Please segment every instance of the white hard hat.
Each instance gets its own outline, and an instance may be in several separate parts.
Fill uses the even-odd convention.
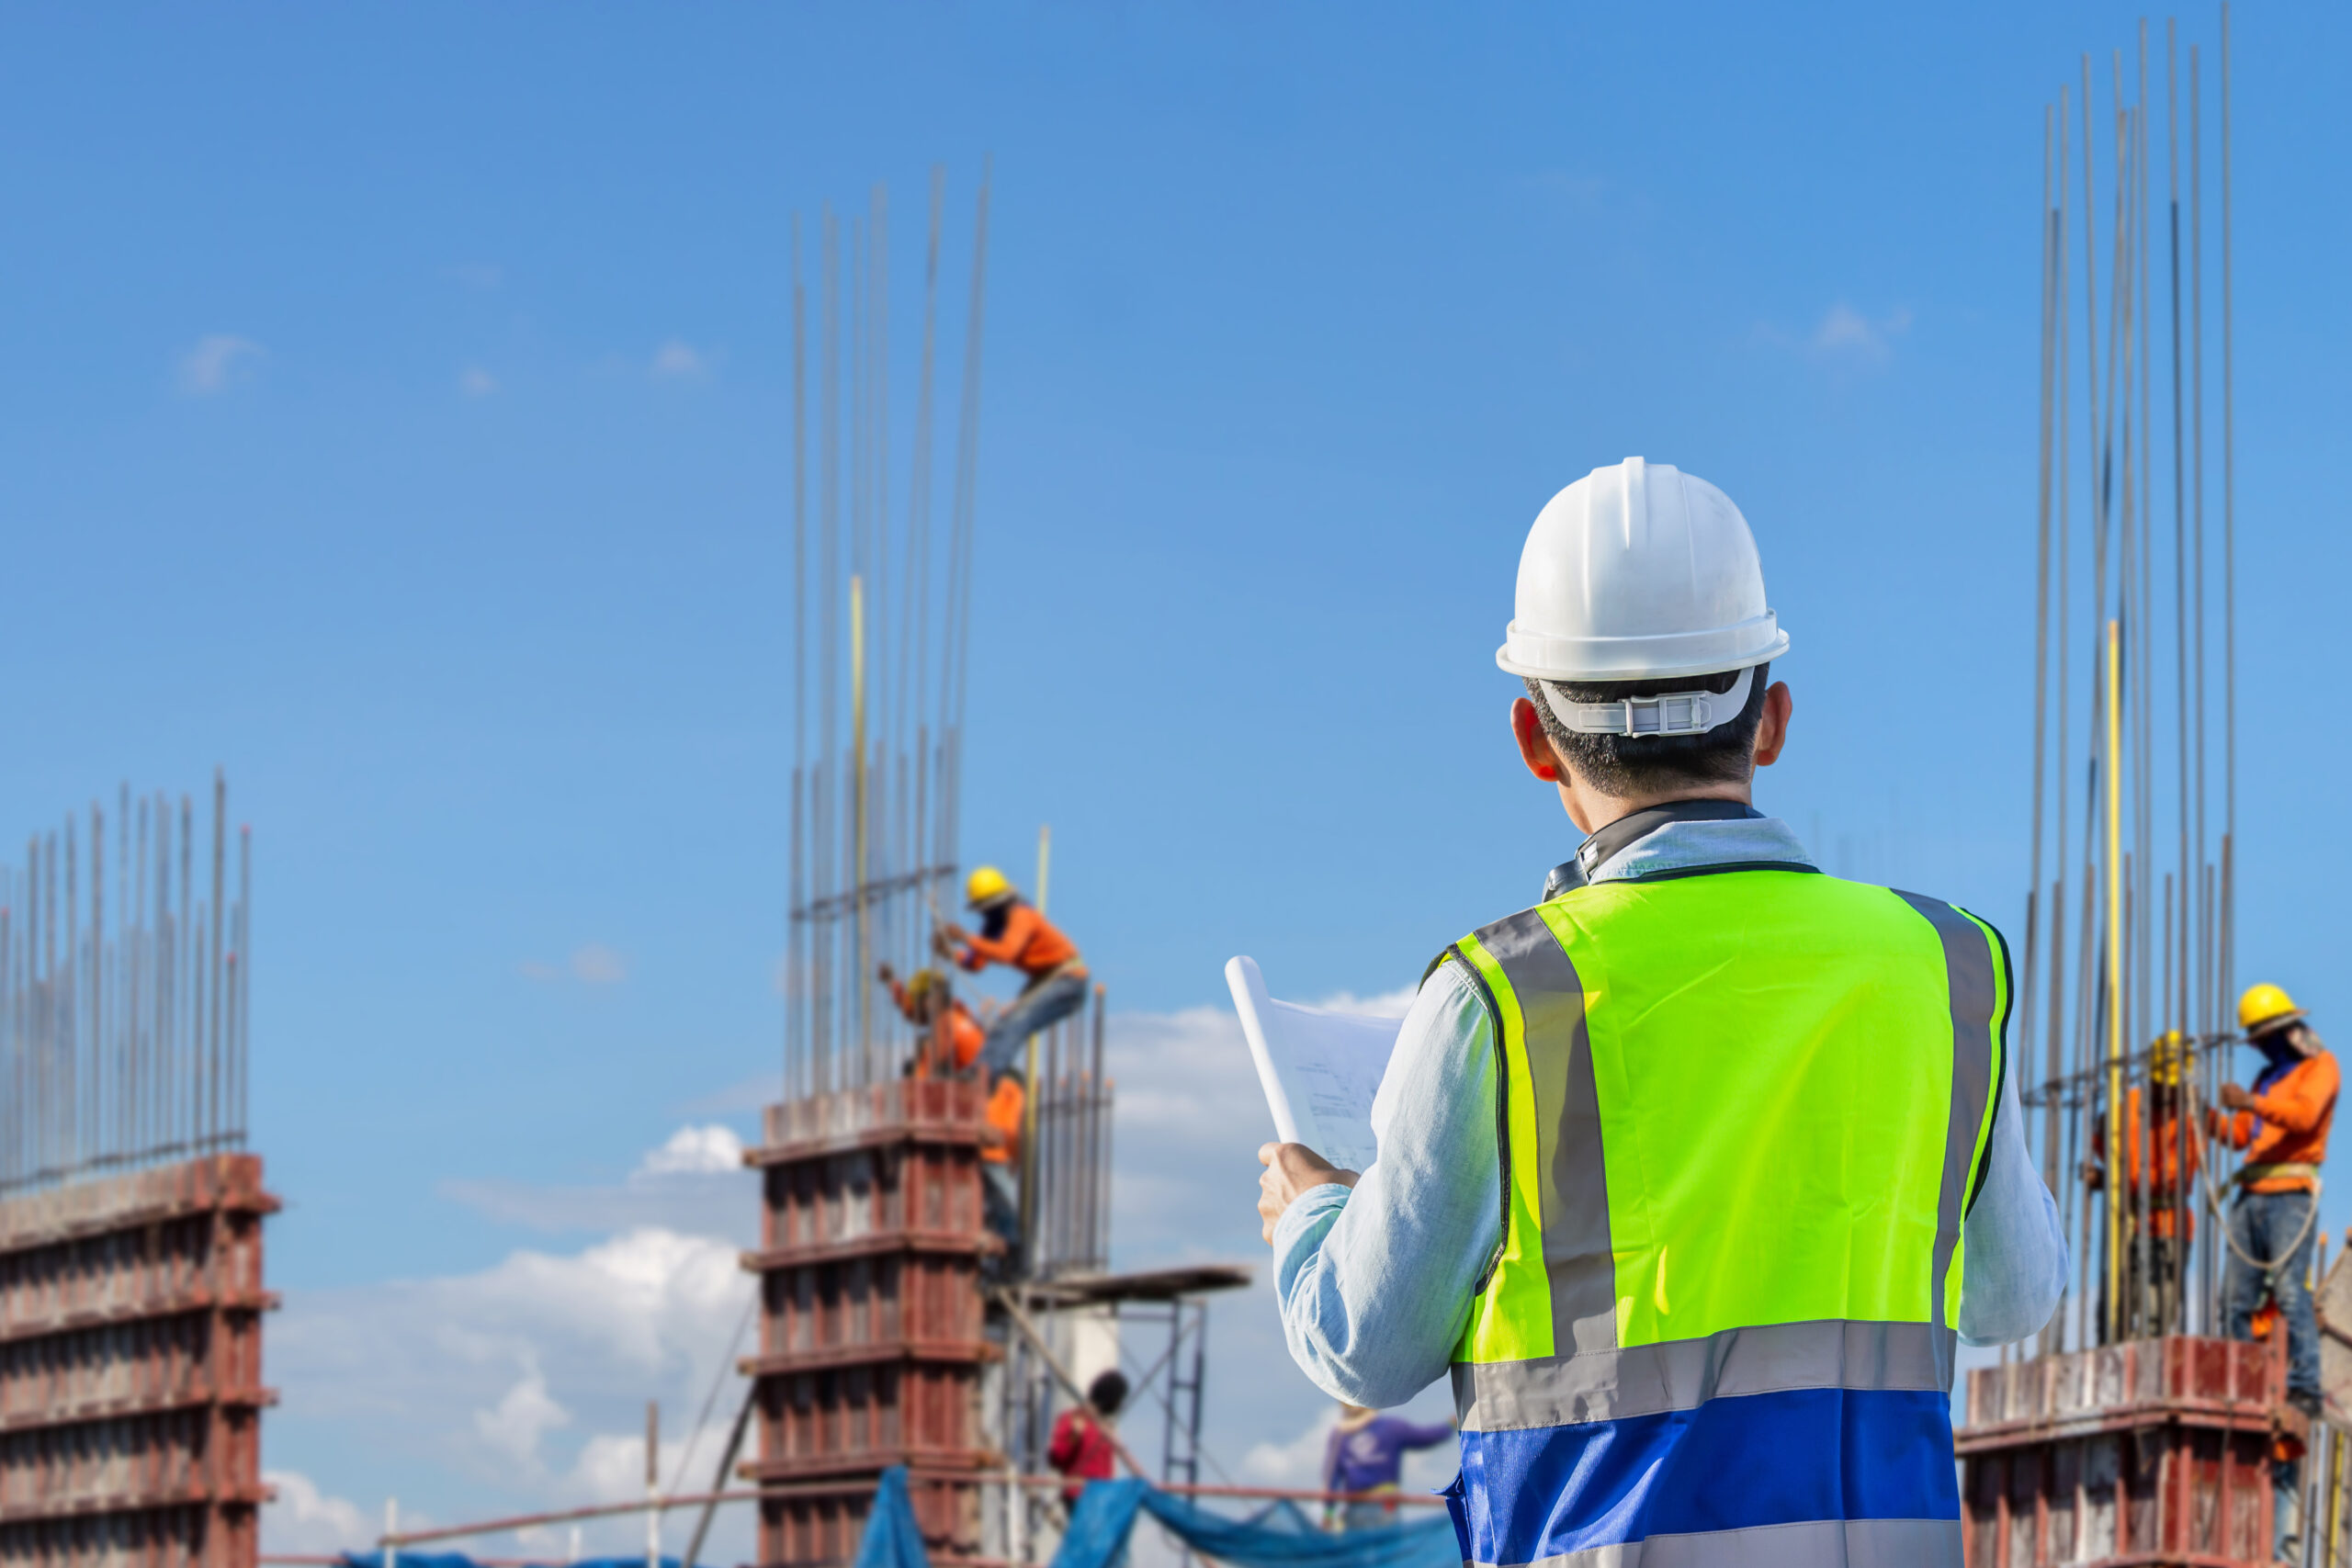
[[[1515,613],[1496,661],[1510,673],[1548,682],[1590,682],[1666,679],[1744,670],[1777,658],[1790,646],[1766,600],[1758,551],[1744,516],[1722,491],[1697,477],[1636,457],[1595,470],[1559,491],[1535,518],[1523,548],[1517,580]],[[1572,725],[1646,733],[1676,733],[1713,728],[1686,705],[1680,722],[1657,714],[1663,725],[1639,724],[1629,708],[1622,725]],[[1747,695],[1745,679],[1713,708],[1738,702],[1713,722],[1734,717]]]

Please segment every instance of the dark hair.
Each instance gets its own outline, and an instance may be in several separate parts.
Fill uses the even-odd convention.
[[[1102,1416],[1115,1415],[1122,1405],[1129,1391],[1128,1381],[1121,1371],[1114,1369],[1100,1373],[1089,1386],[1088,1402]]]
[[[1560,723],[1545,698],[1545,686],[1566,702],[1589,704],[1681,692],[1727,693],[1736,682],[1740,671],[1677,678],[1586,683],[1544,682],[1530,678],[1524,682],[1555,754],[1584,783],[1608,795],[1632,796],[1693,785],[1746,782],[1753,773],[1753,747],[1770,680],[1770,662],[1757,666],[1744,708],[1736,718],[1700,734],[1671,736],[1632,736],[1570,731]]]

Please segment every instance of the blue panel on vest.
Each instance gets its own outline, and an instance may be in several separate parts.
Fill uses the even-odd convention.
[[[1466,1526],[1470,1559],[1480,1563],[1521,1564],[1571,1551],[1649,1538],[1826,1519],[1958,1519],[1959,1501],[1948,1396],[1932,1391],[1860,1391],[1830,1388],[1719,1398],[1691,1410],[1555,1427],[1462,1434],[1461,1526]]]

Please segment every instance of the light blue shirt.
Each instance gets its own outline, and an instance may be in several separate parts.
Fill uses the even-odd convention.
[[[1492,1038],[1488,1018],[1456,964],[1445,964],[1428,977],[1408,1011],[1371,1112],[1378,1156],[1353,1189],[1331,1183],[1302,1193],[1281,1216],[1274,1234],[1275,1280],[1286,1339],[1295,1359],[1318,1387],[1336,1399],[1373,1407],[1401,1405],[1444,1373],[1467,1321],[1476,1280],[1499,1241]],[[2055,1310],[2066,1283],[2069,1256],[2054,1201],[2027,1151],[2014,1072],[2004,1073],[1985,1179],[1964,1224],[1965,1267],[1957,1329],[1963,1344],[1984,1346],[2021,1339],[2040,1330]],[[1758,818],[1670,823],[1637,839],[1588,872],[1593,883],[1678,869],[1757,861],[1813,863],[1781,820]]]

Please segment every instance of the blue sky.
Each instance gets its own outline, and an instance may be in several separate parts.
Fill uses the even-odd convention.
[[[489,1280],[526,1251],[576,1265],[612,1226],[552,1193],[614,1193],[683,1125],[739,1130],[778,1057],[788,732],[789,220],[891,185],[901,284],[915,276],[922,187],[945,164],[956,279],[980,161],[996,164],[966,847],[1022,867],[1043,821],[1056,832],[1055,903],[1143,1042],[1218,998],[1221,960],[1250,950],[1283,995],[1391,992],[1452,936],[1524,900],[1574,834],[1511,758],[1493,661],[1525,525],[1557,487],[1632,452],[1722,484],[1752,520],[1792,650],[1793,743],[1758,795],[1849,870],[1949,894],[2016,928],[2025,877],[2041,107],[2086,50],[2129,42],[2124,7],[1107,6],[422,6],[13,9],[0,51],[0,491],[9,513],[0,662],[11,674],[0,818],[25,832],[121,781],[195,789],[220,762],[256,837],[255,1140],[288,1201],[269,1265],[293,1303],[364,1301],[388,1281]],[[2239,17],[2238,279],[2245,961],[2335,1016],[2345,851],[2309,819],[2352,757],[2328,710],[2332,589],[2352,564],[2341,517],[2346,128],[2333,109],[2343,14],[2256,6]],[[392,1484],[447,1517],[555,1484],[436,1460],[435,1425],[338,1417],[289,1385],[270,1459],[373,1509]],[[1294,1437],[1316,1403],[1295,1378],[1280,1403],[1222,1416],[1227,1450]],[[1282,1377],[1256,1297],[1232,1307],[1234,1385]],[[620,1380],[568,1398],[570,1442],[630,1424]],[[1227,1250],[1247,1247],[1250,1168],[1172,1198],[1238,1208]],[[900,291],[895,386],[911,389],[911,295]]]

